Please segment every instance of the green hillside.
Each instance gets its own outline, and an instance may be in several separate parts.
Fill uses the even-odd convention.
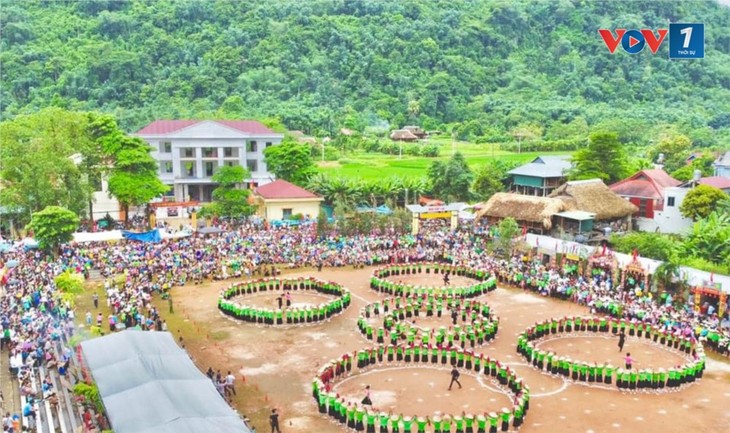
[[[77,110],[102,110],[116,115],[124,129],[132,131],[157,118],[224,117],[279,117],[287,127],[323,136],[344,126],[363,131],[367,126],[396,127],[415,122],[427,129],[441,129],[455,122],[466,126],[470,136],[501,141],[512,129],[525,124],[539,125],[546,139],[562,139],[569,121],[594,125],[608,123],[624,131],[625,142],[649,143],[648,128],[659,123],[675,124],[698,145],[714,145],[730,136],[730,9],[711,1],[589,1],[573,0],[516,2],[506,1],[255,1],[14,1],[4,1],[0,13],[3,28],[0,48],[2,120],[51,105]],[[704,22],[706,26],[706,59],[674,61],[668,59],[666,41],[655,56],[648,49],[638,55],[610,54],[597,33],[598,28],[666,28],[669,21]]]

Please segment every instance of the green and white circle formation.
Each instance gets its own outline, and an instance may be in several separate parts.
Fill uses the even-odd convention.
[[[338,284],[310,277],[310,278],[289,279],[271,278],[252,281],[239,282],[222,291],[218,301],[218,308],[224,314],[232,318],[261,325],[281,326],[306,324],[324,321],[340,313],[350,305],[351,295],[349,291]],[[334,299],[322,304],[302,308],[296,307],[285,307],[281,309],[270,309],[234,302],[239,298],[244,298],[248,295],[276,291],[292,292],[313,291],[323,294],[334,296]]]
[[[451,425],[455,425],[458,431],[495,431],[499,428],[506,432],[511,426],[518,430],[529,410],[530,390],[513,371],[496,360],[453,347],[449,349],[431,348],[420,346],[400,346],[381,346],[361,350],[352,355],[346,354],[322,367],[312,382],[312,394],[321,414],[327,415],[339,425],[360,431],[388,431],[388,425],[394,431],[410,432],[414,424],[421,432],[429,422],[436,432],[451,432]],[[344,379],[369,371],[388,368],[395,365],[402,368],[415,367],[428,367],[461,368],[478,377],[483,377],[493,381],[499,390],[507,394],[514,403],[511,408],[503,408],[498,411],[491,411],[487,408],[478,415],[418,414],[414,417],[392,416],[383,412],[375,412],[358,401],[348,401],[336,393],[333,388]]]
[[[398,297],[403,296],[419,296],[423,295],[432,296],[467,297],[477,297],[497,288],[497,281],[495,277],[486,271],[469,267],[438,263],[415,263],[411,264],[395,264],[376,269],[371,278],[370,285],[372,289],[384,294]],[[423,274],[435,275],[443,275],[447,274],[459,276],[475,280],[475,283],[467,286],[454,287],[448,286],[418,286],[390,281],[388,278],[394,276],[403,276]]]
[[[404,339],[411,345],[418,343],[443,347],[458,346],[462,348],[480,346],[492,340],[498,331],[498,319],[493,316],[489,306],[485,303],[474,300],[442,296],[428,296],[424,295],[405,298],[389,298],[369,304],[362,308],[358,320],[358,329],[367,339],[382,344],[388,342],[392,345],[396,345]],[[432,329],[414,324],[417,319],[445,316],[450,319],[453,312],[456,317],[456,324]],[[382,326],[372,326],[371,320],[382,320]]]
[[[552,318],[536,324],[525,330],[518,338],[517,351],[533,367],[545,373],[570,379],[577,383],[614,385],[618,390],[633,392],[657,392],[676,391],[701,378],[705,367],[705,354],[700,342],[684,336],[673,334],[652,325],[634,321],[620,320],[608,317],[577,317]],[[631,369],[617,368],[612,365],[592,363],[569,359],[558,354],[540,349],[536,344],[550,338],[570,337],[591,335],[618,336],[622,330],[629,337],[634,337],[663,348],[681,353],[686,360],[685,364],[669,369]]]

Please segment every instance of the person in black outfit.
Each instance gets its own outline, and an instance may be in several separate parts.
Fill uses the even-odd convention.
[[[450,284],[450,277],[449,279],[450,272],[446,272],[443,278],[444,286],[449,286]]]
[[[279,414],[277,413],[277,409],[273,408],[271,413],[270,418],[271,433],[281,433],[279,426],[279,418],[278,420]]]
[[[451,381],[448,389],[451,390],[452,386],[454,383],[458,384],[460,389],[463,387],[459,381],[460,374],[456,367],[454,367],[451,372]]]
[[[456,325],[457,323],[458,316],[458,312],[456,308],[454,306],[451,311],[451,316],[453,325]]]
[[[619,336],[618,346],[619,348],[619,352],[622,352],[625,342],[626,337],[625,332],[624,330],[621,330]]]

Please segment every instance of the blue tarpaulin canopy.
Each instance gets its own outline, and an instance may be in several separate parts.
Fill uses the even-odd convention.
[[[377,213],[383,215],[389,215],[393,213],[393,212],[387,205],[383,204],[383,205],[377,207],[376,210]]]
[[[141,233],[126,231],[122,231],[122,235],[124,239],[133,240],[144,242],[161,242],[161,237],[159,231],[156,229],[151,231]]]

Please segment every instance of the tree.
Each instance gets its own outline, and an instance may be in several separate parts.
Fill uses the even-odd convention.
[[[317,219],[317,224],[316,228],[318,238],[322,238],[326,235],[330,228],[327,214],[324,209],[320,209]]]
[[[218,216],[234,218],[241,218],[253,214],[254,208],[249,202],[250,190],[241,188],[244,180],[250,178],[250,172],[241,166],[222,166],[216,172],[211,179],[219,185],[212,192],[213,203],[210,204],[207,211],[213,215]]]
[[[39,211],[48,206],[62,206],[77,214],[84,214],[89,199],[92,191],[82,167],[79,163],[81,158],[79,152],[87,147],[89,140],[86,129],[88,121],[85,113],[71,112],[56,108],[48,108],[30,115],[17,117],[13,120],[0,123],[0,199],[3,206],[17,210],[21,225],[27,223],[32,213]]]
[[[502,219],[499,223],[497,230],[499,247],[502,249],[505,258],[512,257],[512,252],[513,241],[519,232],[519,227],[517,221],[511,217]]]
[[[303,143],[299,143],[290,138],[286,138],[278,145],[269,147],[264,150],[265,160],[268,170],[273,173],[279,178],[301,186],[305,185],[311,176],[315,174],[316,170],[313,162],[309,145]]]
[[[521,124],[515,128],[510,132],[511,136],[518,142],[518,152],[521,152],[521,146],[523,141],[529,141],[533,140],[542,136],[542,129],[539,125],[529,124]]]
[[[663,164],[666,171],[671,172],[675,171],[684,166],[686,159],[689,155],[692,144],[691,140],[686,136],[682,134],[674,133],[669,132],[664,134],[657,145],[650,149],[649,155],[652,162],[657,162],[659,155],[662,154],[664,158]]]
[[[505,191],[505,183],[508,179],[507,173],[509,169],[509,165],[497,160],[492,160],[479,167],[476,171],[472,188],[474,195],[480,200],[487,200],[495,193]]]
[[[680,207],[680,211],[682,215],[695,221],[708,216],[716,209],[719,202],[727,198],[727,195],[720,189],[707,185],[698,185],[687,193]]]
[[[441,161],[434,161],[429,169],[428,176],[433,194],[440,199],[447,201],[468,201],[470,197],[470,188],[473,178],[473,174],[461,153],[457,152],[445,163]]]
[[[40,247],[48,251],[57,252],[61,244],[69,242],[73,239],[73,234],[77,229],[79,225],[79,218],[75,213],[65,208],[57,206],[49,206],[41,211],[33,213],[27,228],[33,231],[34,237],[38,242]]]
[[[139,206],[147,203],[152,199],[165,193],[169,188],[160,181],[158,175],[158,164],[150,155],[151,148],[146,142],[139,138],[125,136],[119,140],[119,149],[114,155],[114,163],[109,180],[109,192],[118,200],[124,211],[126,224],[130,206]]]
[[[579,150],[573,157],[574,168],[569,175],[571,179],[576,180],[599,178],[610,184],[622,179],[627,175],[626,168],[627,160],[616,133],[604,132],[598,132],[591,134],[588,147],[584,149]]]

